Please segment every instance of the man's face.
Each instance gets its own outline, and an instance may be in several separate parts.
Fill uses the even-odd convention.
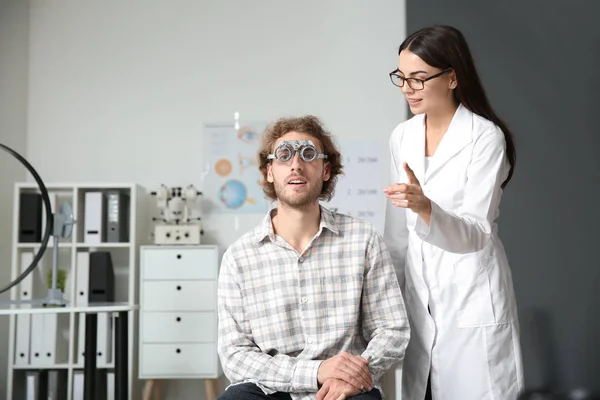
[[[323,186],[323,182],[329,180],[330,174],[329,162],[321,158],[317,158],[309,162],[304,161],[300,156],[299,149],[292,158],[286,162],[275,159],[267,166],[267,180],[274,184],[276,195],[279,202],[293,208],[303,208],[317,202]],[[323,152],[320,141],[307,134],[296,132],[288,132],[276,141],[272,150],[274,152],[278,145],[284,141],[295,140],[311,140],[319,153]]]

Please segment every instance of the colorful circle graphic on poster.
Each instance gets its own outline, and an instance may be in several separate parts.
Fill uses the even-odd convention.
[[[221,201],[226,207],[235,209],[240,207],[246,202],[253,204],[255,204],[254,199],[248,198],[246,186],[241,182],[237,180],[229,180],[221,187],[219,193],[219,197]]]
[[[231,161],[225,158],[220,158],[215,164],[215,170],[218,175],[222,176],[226,176],[230,174],[233,168]]]

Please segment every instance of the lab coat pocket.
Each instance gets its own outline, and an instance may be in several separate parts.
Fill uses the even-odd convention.
[[[488,272],[490,263],[492,259],[489,257],[479,257],[474,254],[465,257],[454,264],[454,272],[455,298],[457,310],[458,326],[462,328],[475,327],[496,324],[494,314]]]
[[[358,274],[343,276],[328,276],[323,279],[322,295],[325,302],[325,329],[328,331],[344,331],[353,329],[358,326],[358,321],[361,311],[360,307],[361,303],[363,284],[363,276]]]

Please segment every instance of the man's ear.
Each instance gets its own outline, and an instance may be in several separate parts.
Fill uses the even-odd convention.
[[[331,171],[331,165],[329,161],[326,161],[324,164],[323,177],[323,181],[327,181],[330,179]]]
[[[274,179],[272,173],[272,168],[271,170],[272,165],[271,164],[267,164],[267,180],[269,183],[273,183],[274,181]]]

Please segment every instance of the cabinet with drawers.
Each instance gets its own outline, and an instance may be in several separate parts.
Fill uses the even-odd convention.
[[[217,353],[217,283],[219,264],[217,246],[209,245],[198,246],[142,246],[140,253],[140,299],[139,374],[141,379],[183,379],[187,378],[208,379],[216,379],[223,374]]]

